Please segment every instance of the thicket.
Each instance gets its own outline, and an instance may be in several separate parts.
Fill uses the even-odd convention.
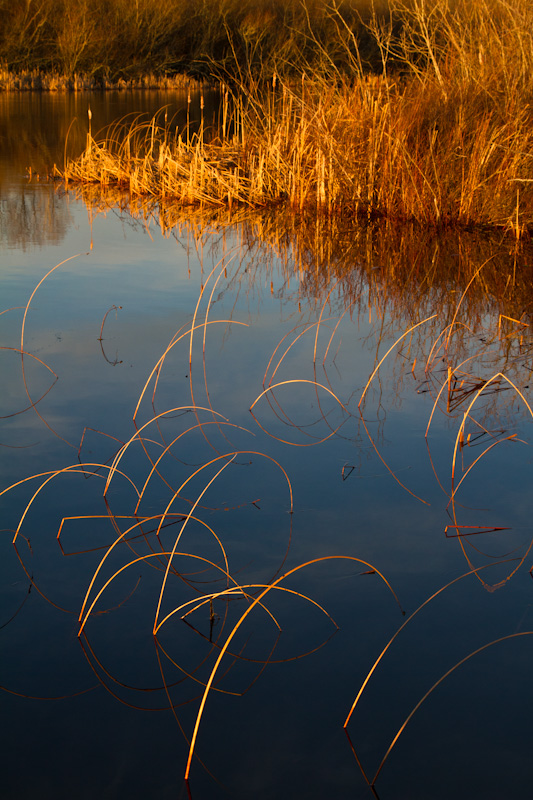
[[[110,80],[134,78],[144,73],[168,74],[183,73],[206,78],[215,72],[226,79],[252,73],[255,77],[303,70],[319,71],[325,67],[348,68],[352,40],[357,42],[360,56],[369,68],[379,68],[381,61],[379,46],[368,25],[373,15],[392,22],[394,30],[401,31],[404,12],[394,2],[392,10],[387,0],[0,0],[0,63],[11,72],[39,70],[69,76],[80,74]]]

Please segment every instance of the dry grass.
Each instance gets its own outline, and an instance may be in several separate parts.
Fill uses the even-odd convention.
[[[328,0],[205,0],[193,3],[187,0],[38,0],[24,3],[0,0],[0,63],[15,74],[33,70],[72,78],[76,74],[104,81],[137,78],[152,72],[158,75],[173,75],[180,72],[205,78],[214,74],[232,76],[251,70],[256,75],[272,75],[273,71],[290,71],[296,63],[314,71],[333,58],[339,66],[347,59],[342,47],[347,37],[346,31],[338,25]],[[340,5],[349,32],[365,33],[360,21],[360,15],[368,19],[373,5],[384,11],[388,5],[387,0],[344,0]],[[367,34],[369,56],[376,55]]]
[[[347,217],[383,217],[436,227],[475,226],[499,228],[517,240],[533,229],[533,132],[529,75],[533,72],[533,12],[524,0],[478,0],[474,3],[432,4],[420,0],[393,4],[401,20],[400,32],[385,20],[376,18],[369,25],[382,53],[382,75],[366,75],[355,38],[344,43],[351,62],[350,73],[340,72],[332,61],[326,76],[284,81],[275,77],[267,89],[249,76],[233,98],[225,88],[217,131],[207,131],[202,125],[198,134],[176,136],[161,116],[148,123],[137,121],[111,130],[103,139],[88,138],[86,150],[78,160],[68,162],[61,174],[66,183],[95,182],[127,188],[131,194],[173,198],[184,204],[262,207],[283,204],[294,210]]]
[[[3,68],[0,72],[0,91],[13,92],[27,91],[70,92],[118,90],[172,90],[192,88],[197,89],[201,84],[197,81],[184,75],[162,76],[149,73],[130,78],[120,78],[113,80],[75,73],[70,76],[53,72],[43,72],[37,69],[13,72]]]
[[[206,702],[212,691],[241,696],[249,686],[240,691],[224,689],[221,661],[233,663],[233,668],[242,661],[249,661],[242,645],[240,650],[232,650],[237,636],[249,616],[260,612],[281,634],[281,626],[266,603],[278,592],[314,607],[338,630],[334,620],[320,604],[288,585],[290,577],[307,567],[345,561],[378,575],[400,608],[402,607],[390,583],[376,566],[355,556],[321,556],[282,571],[288,550],[282,555],[281,562],[275,574],[262,583],[248,583],[233,569],[227,546],[202,517],[216,510],[226,513],[230,509],[205,505],[223,473],[235,470],[235,462],[240,456],[246,459],[239,469],[265,458],[280,474],[288,515],[284,515],[290,529],[292,525],[293,487],[283,466],[268,454],[240,449],[221,453],[215,447],[215,434],[232,425],[210,407],[201,406],[196,401],[192,385],[198,366],[191,359],[193,340],[204,333],[203,358],[205,363],[205,330],[208,325],[230,320],[208,320],[208,314],[219,277],[225,273],[227,262],[217,264],[205,282],[191,325],[177,332],[157,361],[141,392],[133,416],[134,432],[126,442],[120,442],[116,454],[105,462],[87,462],[81,458],[84,433],[78,451],[78,461],[58,469],[40,472],[0,491],[0,497],[20,486],[30,486],[30,498],[21,514],[12,539],[21,565],[35,589],[49,603],[61,611],[72,611],[56,604],[38,585],[26,564],[28,553],[23,532],[27,525],[29,512],[45,490],[66,478],[101,479],[106,513],[62,518],[57,534],[58,543],[67,536],[67,527],[89,520],[95,523],[106,520],[113,526],[109,544],[102,548],[104,552],[89,581],[79,612],[79,635],[86,643],[86,628],[111,609],[102,608],[104,596],[124,575],[143,567],[154,573],[161,586],[154,600],[153,641],[166,658],[160,663],[163,688],[179,725],[179,721],[169,690],[175,687],[166,675],[176,670],[191,679],[192,699],[198,697],[200,705],[190,741],[185,777],[189,777],[196,740]],[[212,620],[219,609],[223,621],[213,638],[213,624],[202,661],[191,671],[175,661],[164,651],[166,633],[180,618],[195,630],[191,622],[209,608]],[[156,413],[154,404],[159,380],[170,352],[181,344],[191,375],[191,404]],[[178,459],[184,439],[200,429],[206,441],[218,455],[207,459],[198,467],[185,467],[186,479],[170,483],[167,466]],[[133,491],[130,515],[113,511],[116,485],[124,480]],[[143,514],[140,506],[150,505],[149,495],[154,482],[162,481],[169,491],[158,513]],[[50,274],[61,268],[61,263],[48,271],[34,289],[24,309],[19,348],[23,373],[26,322],[31,303]],[[143,484],[130,478],[124,465],[134,449],[140,454],[147,476]],[[164,420],[175,420],[182,432],[173,439],[159,425]],[[176,584],[187,586],[189,599],[176,605],[173,597]],[[272,661],[273,651],[264,658],[252,659],[259,674]],[[148,419],[144,424],[136,423],[140,410]],[[30,406],[38,414],[35,401],[27,389]],[[148,402],[148,387],[154,386],[151,404]],[[59,436],[41,415],[42,423]],[[108,312],[100,325],[100,339]],[[295,660],[306,653],[280,660]],[[231,484],[239,485],[235,473]],[[170,545],[162,544],[171,535]]]

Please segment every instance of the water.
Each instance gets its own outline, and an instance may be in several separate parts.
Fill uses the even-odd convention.
[[[360,687],[386,644],[417,607],[456,578],[410,621],[384,654],[346,728],[364,771],[371,782],[392,740],[417,703],[435,686],[405,728],[375,781],[382,799],[525,796],[531,783],[530,670],[532,651],[531,542],[530,292],[531,253],[493,238],[354,226],[263,214],[251,218],[189,212],[65,191],[45,178],[53,164],[62,162],[66,132],[73,152],[83,147],[89,101],[95,129],[132,110],[154,111],[164,104],[183,121],[187,97],[154,95],[0,96],[1,156],[0,178],[2,390],[1,488],[41,472],[45,477],[21,484],[1,497],[2,509],[2,797],[104,798],[187,797],[183,781],[188,749],[205,684],[224,643],[260,588],[295,570],[244,617],[221,662],[201,720],[188,790],[193,798],[372,798],[342,726]],[[230,575],[247,593],[201,605],[200,597],[224,590],[226,558]],[[117,449],[146,425],[124,454],[104,496],[105,480]],[[161,603],[157,610],[168,554],[188,516]],[[79,621],[106,581],[123,568],[100,596],[78,639]],[[134,412],[149,375],[179,332],[187,334],[171,348]],[[153,638],[153,623],[184,604]],[[49,472],[69,468],[55,477],[28,503]],[[471,465],[452,505],[448,496]],[[464,413],[475,398],[464,427],[464,447],[459,440]],[[137,522],[125,543],[112,543]],[[202,288],[193,340],[190,329]],[[138,494],[157,463],[137,509]],[[486,263],[463,297],[472,275]]]

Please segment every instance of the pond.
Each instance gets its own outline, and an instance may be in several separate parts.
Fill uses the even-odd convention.
[[[90,189],[68,191],[48,178],[52,166],[83,147],[90,104],[94,130],[126,114],[167,108],[180,126],[200,116],[199,96],[157,93],[104,95],[0,95],[1,401],[1,691],[4,798],[280,798],[483,799],[528,795],[533,777],[530,678],[533,644],[531,493],[532,247],[496,233],[444,233],[283,213],[183,209]]]

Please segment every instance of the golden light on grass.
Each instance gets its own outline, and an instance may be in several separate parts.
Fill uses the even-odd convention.
[[[226,639],[208,679],[198,712],[190,744],[189,753],[184,778],[188,782],[199,728],[208,695],[220,664],[233,638],[246,618],[271,590],[278,588],[280,583],[291,575],[313,564],[324,563],[334,560],[347,560],[363,564],[378,574],[385,583],[393,595],[401,610],[401,606],[394,591],[385,577],[371,564],[363,560],[350,556],[326,556],[321,558],[311,560],[290,570],[266,587],[260,593],[246,609]]]
[[[524,0],[483,0],[432,3],[391,0],[386,11],[366,16],[361,28],[378,57],[376,64],[366,63],[359,50],[358,37],[347,25],[339,7],[326,10],[339,41],[335,44],[345,67],[338,69],[332,56],[320,71],[295,65],[292,74],[267,82],[242,74],[231,94],[226,84],[221,87],[220,127],[207,131],[202,109],[199,132],[190,132],[189,118],[186,133],[176,132],[161,114],[150,121],[140,119],[110,128],[106,136],[96,140],[89,134],[86,152],[76,161],[69,160],[60,174],[67,185],[94,183],[124,187],[134,196],[151,195],[159,199],[172,198],[185,205],[237,207],[286,206],[298,214],[307,209],[326,216],[387,218],[435,227],[493,227],[520,241],[533,228],[533,130],[529,99],[529,76],[533,68],[533,49],[528,32],[533,24],[532,10]]]

